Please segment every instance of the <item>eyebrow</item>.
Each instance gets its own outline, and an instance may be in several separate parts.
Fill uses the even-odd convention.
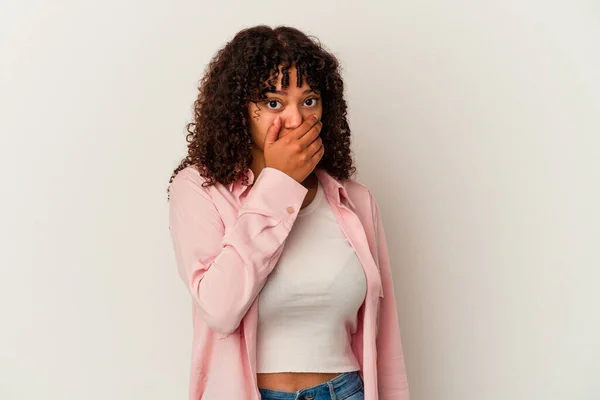
[[[271,93],[283,95],[287,96],[287,91],[283,90],[276,90],[274,91],[270,91],[266,93]],[[303,94],[307,94],[313,92],[317,93],[312,89],[308,89],[304,91]]]

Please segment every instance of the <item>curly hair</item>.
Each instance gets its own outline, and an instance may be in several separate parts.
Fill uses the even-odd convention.
[[[305,78],[310,87],[321,95],[323,107],[321,137],[325,151],[316,168],[322,168],[338,180],[347,179],[356,172],[350,147],[350,130],[347,120],[347,106],[343,96],[344,89],[339,63],[335,56],[323,49],[318,39],[308,36],[296,28],[283,26],[275,28],[262,25],[242,30],[216,54],[207,66],[198,88],[199,93],[194,105],[194,119],[187,126],[188,153],[171,175],[169,185],[178,173],[188,166],[195,165],[204,179],[203,187],[217,183],[228,184],[242,178],[244,184],[248,184],[246,174],[252,162],[251,152],[253,141],[249,128],[247,107],[249,102],[259,103],[265,100],[267,92],[274,91],[281,66],[282,84],[284,88],[289,86],[289,68],[294,65],[297,71],[297,86],[301,87]]]

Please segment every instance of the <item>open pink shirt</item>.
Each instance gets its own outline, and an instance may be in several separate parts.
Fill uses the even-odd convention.
[[[188,167],[178,173],[170,187],[169,223],[179,272],[193,299],[193,337],[189,400],[256,400],[261,398],[256,379],[256,332],[258,312],[257,297],[276,264],[308,190],[288,175],[274,168],[264,168],[254,182],[252,171],[248,171],[249,186],[243,186],[240,180],[228,185],[218,184],[204,188],[200,185],[205,181],[194,167]],[[359,310],[357,331],[352,337],[352,348],[360,364],[366,400],[410,400],[400,335],[391,270],[385,235],[378,207],[369,189],[352,178],[340,182],[321,169],[314,169],[342,231],[354,249],[364,269],[367,281],[366,299]]]

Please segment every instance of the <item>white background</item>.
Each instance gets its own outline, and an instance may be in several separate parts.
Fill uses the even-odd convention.
[[[600,155],[600,4],[592,1],[421,1],[417,2],[249,1],[3,1],[0,10],[0,202],[0,400],[187,399],[191,328],[190,299],[176,272],[167,225],[166,185],[171,172],[185,152],[184,131],[202,72],[213,53],[241,29],[257,24],[290,24],[316,36],[342,61],[359,179],[370,187],[380,203],[389,240],[412,400],[575,400],[600,398]]]

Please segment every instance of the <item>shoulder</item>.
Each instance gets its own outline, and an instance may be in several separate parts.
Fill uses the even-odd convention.
[[[376,207],[376,201],[374,196],[372,192],[364,182],[357,178],[348,178],[340,182],[346,191],[353,203],[355,203],[356,207],[362,206],[372,210]]]
[[[350,178],[339,181],[345,188],[349,192],[365,195],[369,195],[370,191],[368,187],[358,178]]]
[[[187,166],[178,172],[173,179],[169,187],[177,186],[181,186],[187,183],[191,183],[201,185],[206,180],[200,174],[196,166]]]
[[[207,178],[202,177],[197,167],[195,166],[188,166],[178,172],[173,179],[169,186],[169,195],[171,203],[193,196],[200,196],[209,198],[209,188],[204,186],[203,185]]]

